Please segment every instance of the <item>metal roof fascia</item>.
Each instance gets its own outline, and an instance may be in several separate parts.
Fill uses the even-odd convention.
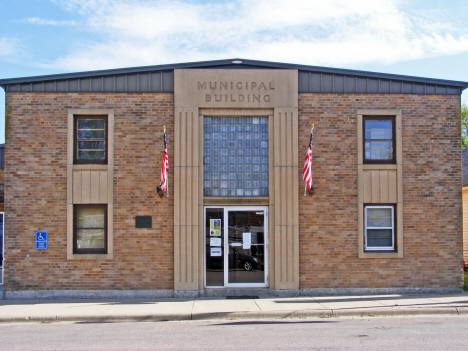
[[[240,59],[228,59],[224,60],[219,60],[160,65],[136,67],[72,73],[5,79],[0,80],[0,86],[4,88],[7,85],[47,81],[73,79],[97,77],[100,76],[145,73],[153,71],[170,71],[176,69],[184,69],[209,68],[219,66],[223,66],[231,64],[234,66],[243,65],[261,66],[274,69],[294,69],[299,71],[362,77],[408,82],[422,83],[436,85],[440,85],[463,88],[462,91],[468,87],[468,82],[439,79],[392,74],[354,70],[302,65],[285,63]],[[242,64],[232,64],[235,60],[242,61]]]
[[[171,71],[175,69],[194,68],[199,68],[225,65],[230,64],[232,60],[219,60],[215,61],[210,61],[187,63],[160,65],[113,69],[68,73],[48,75],[14,78],[0,79],[0,86],[4,87],[6,85],[27,83],[45,81],[61,80],[96,77],[112,75],[121,75],[135,73],[144,73],[156,71]]]

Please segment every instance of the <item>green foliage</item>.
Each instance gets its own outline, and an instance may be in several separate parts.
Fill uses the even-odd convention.
[[[466,103],[462,103],[461,108],[461,131],[462,145],[462,149],[468,148],[468,106]]]

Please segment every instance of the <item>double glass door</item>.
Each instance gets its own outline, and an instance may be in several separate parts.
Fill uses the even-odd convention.
[[[267,287],[268,254],[267,207],[205,207],[205,283],[207,287]]]

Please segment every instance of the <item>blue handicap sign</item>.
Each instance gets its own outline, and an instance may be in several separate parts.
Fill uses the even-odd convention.
[[[40,250],[44,250],[47,249],[47,243],[48,245],[47,238],[47,232],[36,232],[36,249]]]

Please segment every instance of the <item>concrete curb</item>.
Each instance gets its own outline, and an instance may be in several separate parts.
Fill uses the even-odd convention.
[[[463,315],[468,314],[468,307],[446,307],[424,308],[366,308],[333,310],[329,309],[317,310],[275,311],[266,311],[254,312],[250,311],[238,312],[218,312],[187,314],[158,314],[136,315],[112,315],[90,316],[77,315],[73,316],[56,316],[0,317],[0,323],[25,323],[30,322],[34,323],[47,322],[107,323],[114,322],[186,321],[193,320],[199,321],[206,320],[235,320],[260,319],[329,318],[352,317],[385,317],[408,316],[447,315]]]

